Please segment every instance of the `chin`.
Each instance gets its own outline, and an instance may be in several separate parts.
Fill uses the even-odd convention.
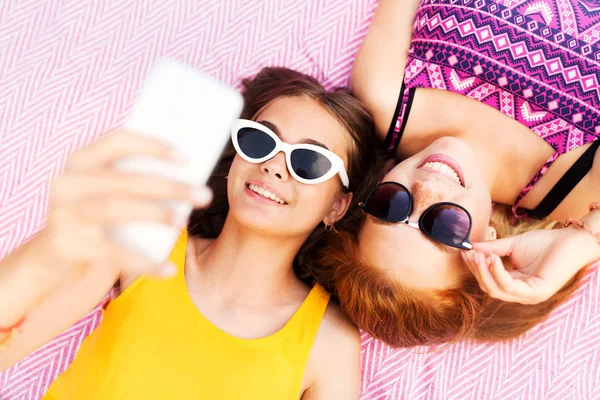
[[[245,205],[230,206],[228,218],[231,218],[235,223],[237,225],[249,230],[254,231],[261,232],[265,234],[276,234],[282,230],[282,226],[286,225],[289,223],[280,222],[284,219],[281,214],[276,215],[275,210],[268,210],[257,207],[252,207]]]
[[[430,146],[440,146],[437,148],[443,148],[445,147],[451,149],[453,148],[458,149],[458,148],[465,149],[471,149],[468,143],[461,139],[455,137],[449,136],[444,136],[434,141]]]

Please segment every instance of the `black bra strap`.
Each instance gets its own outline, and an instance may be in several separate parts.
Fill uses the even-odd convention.
[[[554,210],[562,201],[591,169],[593,165],[594,157],[596,151],[600,145],[600,139],[593,142],[589,148],[584,153],[561,178],[534,210],[527,211],[527,215],[532,218],[542,219],[551,214]]]
[[[388,150],[390,154],[395,155],[398,146],[403,135],[413,101],[415,92],[415,88],[406,89],[405,84],[403,79],[400,91],[399,96],[391,123],[384,142],[384,148]],[[399,120],[401,124],[398,133],[395,128],[398,122]]]

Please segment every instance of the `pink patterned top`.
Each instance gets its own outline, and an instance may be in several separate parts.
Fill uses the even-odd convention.
[[[600,47],[600,3],[590,0],[422,0],[414,20],[412,41],[399,100],[386,142],[389,150],[394,152],[400,141],[416,88],[433,88],[451,91],[470,97],[497,109],[504,114],[518,121],[545,140],[556,151],[520,194],[513,208],[514,215],[540,218],[549,214],[591,168],[595,151],[600,144]],[[555,186],[535,210],[524,210],[517,207],[522,199],[561,154],[591,142],[595,142]]]

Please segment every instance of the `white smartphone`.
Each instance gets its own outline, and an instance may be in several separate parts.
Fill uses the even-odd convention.
[[[231,123],[241,114],[244,100],[239,92],[207,75],[178,62],[170,60],[162,60],[152,69],[125,125],[125,129],[163,141],[170,146],[189,162],[185,165],[179,165],[152,158],[130,158],[121,160],[116,167],[123,170],[157,175],[195,185],[205,184],[229,139]],[[114,237],[124,245],[141,252],[154,262],[158,263],[166,260],[180,233],[176,228],[156,223],[136,223],[117,226],[113,231]],[[191,206],[182,203],[170,204],[179,215],[191,213]]]

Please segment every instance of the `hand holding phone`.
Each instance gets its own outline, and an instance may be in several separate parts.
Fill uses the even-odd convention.
[[[171,146],[186,161],[179,165],[152,158],[136,158],[124,159],[118,163],[118,168],[123,170],[157,175],[195,185],[201,185],[206,183],[228,140],[231,124],[240,115],[243,105],[243,100],[240,93],[209,76],[175,61],[162,61],[153,68],[125,125],[125,129],[160,140]],[[130,223],[117,227],[114,231],[115,238],[129,247],[141,252],[155,262],[160,262],[166,259],[180,232],[174,228],[155,223]],[[188,204],[170,204],[179,215],[189,215],[192,207]]]

